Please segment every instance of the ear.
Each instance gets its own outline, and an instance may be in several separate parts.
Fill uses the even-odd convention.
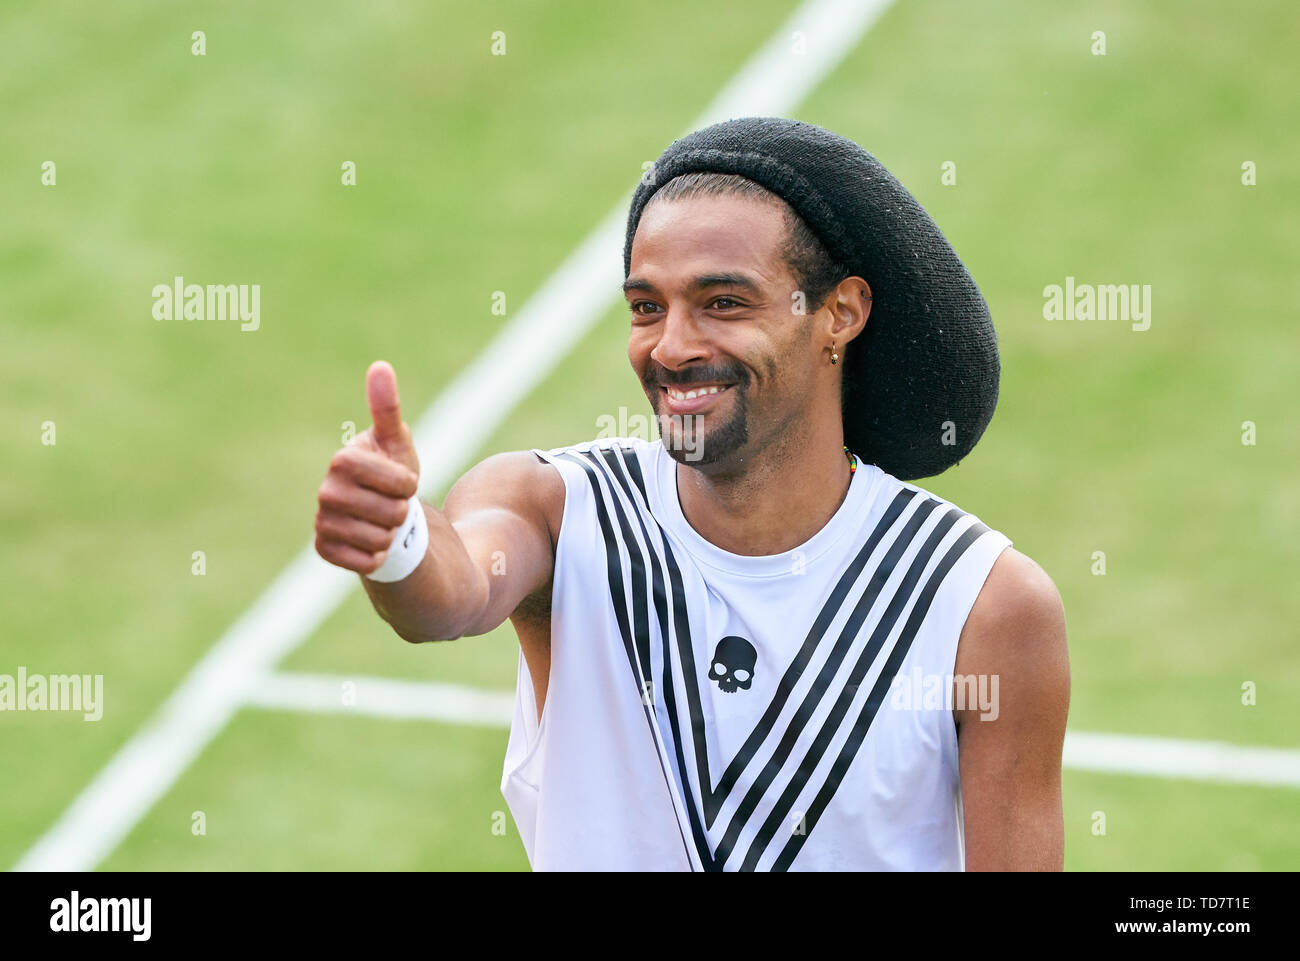
[[[857,337],[865,329],[871,311],[872,301],[871,288],[862,277],[852,276],[840,282],[827,298],[825,307],[829,312],[829,327],[826,335],[842,345],[846,344]]]

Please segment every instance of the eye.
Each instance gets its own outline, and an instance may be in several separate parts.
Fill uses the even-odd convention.
[[[651,301],[641,300],[631,302],[630,307],[631,312],[635,315],[645,315],[649,313],[657,312],[659,305]],[[641,308],[651,308],[651,310],[645,310]]]
[[[727,296],[720,296],[712,300],[709,305],[712,308],[724,310],[734,309],[746,306],[734,298]]]

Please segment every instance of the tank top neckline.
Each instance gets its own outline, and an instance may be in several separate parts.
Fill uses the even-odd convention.
[[[654,479],[649,491],[655,513],[697,561],[713,568],[744,576],[757,578],[786,576],[810,564],[833,547],[852,531],[859,529],[883,475],[881,469],[858,458],[858,468],[851,476],[848,491],[832,518],[805,542],[785,552],[767,555],[741,555],[724,550],[705,538],[688,522],[681,507],[676,480],[676,462],[658,442],[651,448],[655,466],[651,473]]]

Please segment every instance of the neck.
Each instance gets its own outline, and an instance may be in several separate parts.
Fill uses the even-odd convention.
[[[739,457],[735,468],[706,473],[678,462],[676,471],[678,493],[684,517],[701,536],[723,550],[739,555],[756,556],[784,553],[806,542],[829,522],[846,497],[851,477],[850,464],[844,452],[841,426],[837,423],[810,438],[807,431],[786,431],[782,440],[756,455]]]

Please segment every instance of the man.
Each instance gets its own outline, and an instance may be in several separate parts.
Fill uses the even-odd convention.
[[[319,494],[317,549],[326,560],[359,573],[378,613],[411,643],[483,634],[511,618],[522,646],[515,709],[502,786],[535,869],[753,870],[884,869],[1061,869],[1064,854],[1060,769],[1069,684],[1063,609],[1051,579],[1003,535],[906,479],[939,474],[972,449],[994,412],[1000,366],[985,301],[940,231],[902,186],[859,145],[815,126],[776,118],[743,118],[703,129],[670,145],[633,197],[625,250],[630,362],[660,420],[662,442],[619,439],[493,456],[466,473],[438,511],[415,500],[418,465],[390,366],[376,362],[366,376],[373,426],[335,456]]]

